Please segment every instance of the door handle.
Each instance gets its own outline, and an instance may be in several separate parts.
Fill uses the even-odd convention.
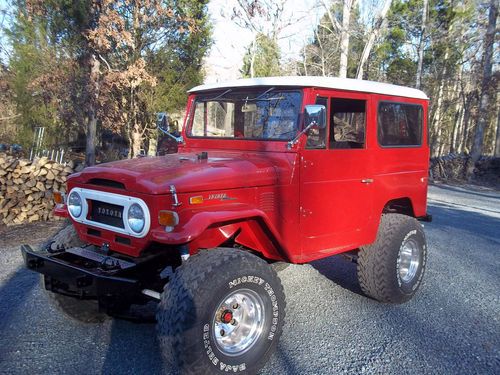
[[[374,182],[374,180],[370,178],[365,178],[367,179],[363,179],[362,178],[361,183],[367,184],[370,184]]]

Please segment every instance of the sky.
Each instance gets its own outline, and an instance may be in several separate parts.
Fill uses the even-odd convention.
[[[7,8],[8,6],[5,0],[0,0],[0,61],[2,61],[6,60],[5,50],[4,52],[2,48],[6,45],[4,38],[4,34],[2,30],[2,28],[6,26],[6,18],[4,14],[4,12]]]
[[[213,27],[213,46],[205,62],[205,70],[206,74],[205,83],[212,83],[225,80],[240,78],[240,71],[246,47],[254,40],[252,32],[237,25],[230,18],[232,10],[237,4],[236,0],[211,0],[208,6],[210,17]],[[292,20],[291,25],[284,29],[280,35],[279,45],[283,61],[292,58],[299,58],[302,47],[311,39],[314,29],[324,12],[323,8],[318,6],[319,0],[287,0],[283,19]],[[373,5],[382,2],[378,0],[361,0],[361,9],[369,13],[368,9],[373,10]],[[6,0],[0,0],[0,10],[8,8]],[[5,52],[0,50],[0,59],[6,60]],[[3,35],[0,31],[0,44],[5,45],[2,39]],[[0,22],[2,15],[0,13]]]
[[[253,40],[253,35],[251,31],[242,28],[235,24],[230,18],[231,11],[236,3],[236,0],[212,0],[209,4],[209,11],[213,27],[214,44],[205,63],[206,74],[205,83],[212,83],[224,80],[240,78],[240,71],[245,49]],[[322,11],[315,7],[317,0],[287,0],[284,18],[294,20],[292,25],[283,30],[279,44],[283,59],[299,57],[301,49],[312,35],[313,27],[317,24]],[[224,17],[221,13],[228,13]]]
[[[210,53],[206,60],[206,83],[215,82],[226,79],[240,78],[239,70],[242,65],[242,61],[246,46],[250,44],[253,38],[253,33],[238,26],[230,19],[231,11],[236,4],[236,0],[211,0],[208,7],[213,27],[213,33],[214,43]],[[311,37],[313,24],[317,24],[319,11],[313,9],[318,0],[287,0],[284,19],[300,20],[284,30],[282,36],[297,34],[293,37],[281,39],[279,43],[283,57],[298,57],[300,50],[305,43],[305,39]],[[6,0],[0,0],[0,11],[8,7]],[[0,50],[0,58],[5,59],[5,54]],[[227,13],[225,18],[221,13]],[[4,37],[0,31],[0,38]],[[0,13],[0,22],[2,15]]]

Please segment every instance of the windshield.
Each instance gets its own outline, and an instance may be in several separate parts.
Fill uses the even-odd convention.
[[[258,91],[247,91],[226,89],[211,94],[198,95],[195,101],[192,125],[188,135],[194,137],[221,138],[254,139],[263,140],[290,140],[296,135],[299,123],[301,104],[301,91],[279,90],[272,88],[263,88]]]

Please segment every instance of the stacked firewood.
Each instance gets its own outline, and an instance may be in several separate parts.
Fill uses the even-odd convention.
[[[53,197],[53,191],[64,192],[66,188],[65,184],[67,176],[74,172],[74,166],[72,162],[65,166],[49,160],[45,157],[33,160],[20,159],[0,153],[0,224],[11,225],[37,221],[45,221],[54,218],[52,211],[54,206]]]
[[[462,182],[466,182],[466,172],[467,166],[470,161],[470,156],[463,154],[449,154],[443,156],[432,158],[430,164],[430,176],[432,180],[437,181]],[[500,158],[497,158],[489,156],[483,156],[475,164],[473,180],[475,182],[483,185],[496,187],[500,186]]]
[[[488,185],[496,186],[496,189],[500,187],[500,157],[483,157],[476,163],[475,176],[479,181],[484,183]]]
[[[449,154],[443,156],[432,158],[430,164],[430,172],[432,180],[456,181],[460,181],[465,179],[467,164],[469,160],[469,156],[462,154]]]

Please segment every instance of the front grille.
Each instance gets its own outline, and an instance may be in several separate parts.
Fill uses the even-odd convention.
[[[70,194],[74,191],[80,195],[82,202],[82,211],[80,215],[76,217],[69,212],[72,219],[79,223],[99,230],[102,229],[114,232],[121,235],[139,238],[145,237],[149,231],[151,223],[150,220],[150,212],[146,203],[141,198],[109,192],[77,187],[71,189]],[[125,218],[130,207],[135,204],[139,205],[143,211],[145,220],[143,229],[140,233],[134,232]]]
[[[89,216],[89,219],[95,222],[101,223],[112,226],[120,228],[124,228],[123,215],[123,207],[121,206],[95,200],[90,201],[91,208]]]

